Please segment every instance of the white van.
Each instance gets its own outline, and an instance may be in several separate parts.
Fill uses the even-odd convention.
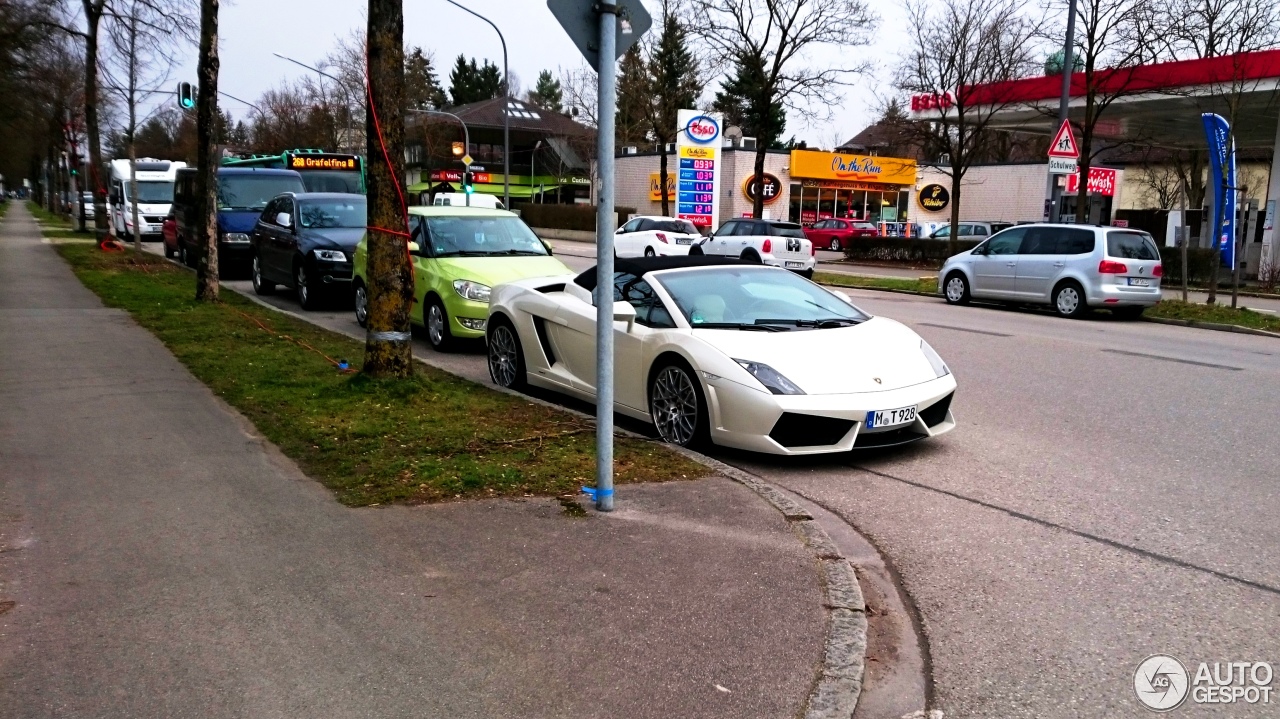
[[[160,238],[162,223],[171,210],[177,170],[187,167],[186,163],[150,158],[139,158],[136,162],[140,230],[138,234],[143,237]],[[132,239],[134,232],[130,191],[130,160],[118,159],[109,162],[109,179],[108,210],[116,235],[121,238]]]
[[[434,196],[432,203],[435,206],[468,206],[480,208],[505,210],[503,203],[497,196],[485,194],[474,193],[470,195],[470,202],[467,201],[468,195],[464,193],[439,193]]]

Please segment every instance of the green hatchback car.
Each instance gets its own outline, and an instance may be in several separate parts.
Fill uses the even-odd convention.
[[[410,252],[413,258],[415,296],[410,321],[425,328],[429,342],[437,351],[450,351],[459,340],[484,338],[490,291],[493,286],[525,278],[573,274],[571,270],[551,255],[550,250],[515,213],[501,210],[450,206],[420,206],[409,208]],[[353,265],[353,288],[356,319],[362,327],[366,325],[368,313],[367,266],[367,236],[357,244]]]

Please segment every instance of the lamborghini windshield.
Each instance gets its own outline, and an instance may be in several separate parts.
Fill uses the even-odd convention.
[[[839,297],[789,271],[763,267],[709,267],[655,274],[654,279],[667,290],[690,325],[696,328],[741,328],[778,329],[839,327],[863,322],[870,317]]]

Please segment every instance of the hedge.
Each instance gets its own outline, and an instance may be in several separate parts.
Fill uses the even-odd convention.
[[[1189,284],[1206,285],[1210,283],[1212,275],[1213,250],[1209,248],[1188,248],[1188,278]],[[1168,285],[1181,282],[1181,249],[1176,247],[1159,246],[1163,267],[1163,284]]]
[[[852,241],[844,249],[845,258],[852,261],[862,261],[869,260],[910,263],[940,268],[945,260],[954,254],[972,249],[979,243],[975,241],[957,241],[954,250],[950,241],[926,239],[909,239],[886,237],[859,238]]]
[[[526,224],[532,227],[567,230],[594,231],[596,227],[597,207],[589,205],[547,204],[524,203],[515,207]],[[616,207],[618,227],[624,223],[629,216],[636,213],[636,208]]]

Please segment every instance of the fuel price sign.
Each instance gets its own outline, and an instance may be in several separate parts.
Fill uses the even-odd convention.
[[[677,153],[678,157],[678,175],[676,179],[677,218],[688,220],[697,226],[715,230],[719,223],[719,181],[720,177],[719,156],[722,116],[718,113],[704,113],[694,110],[679,110],[678,117]]]

